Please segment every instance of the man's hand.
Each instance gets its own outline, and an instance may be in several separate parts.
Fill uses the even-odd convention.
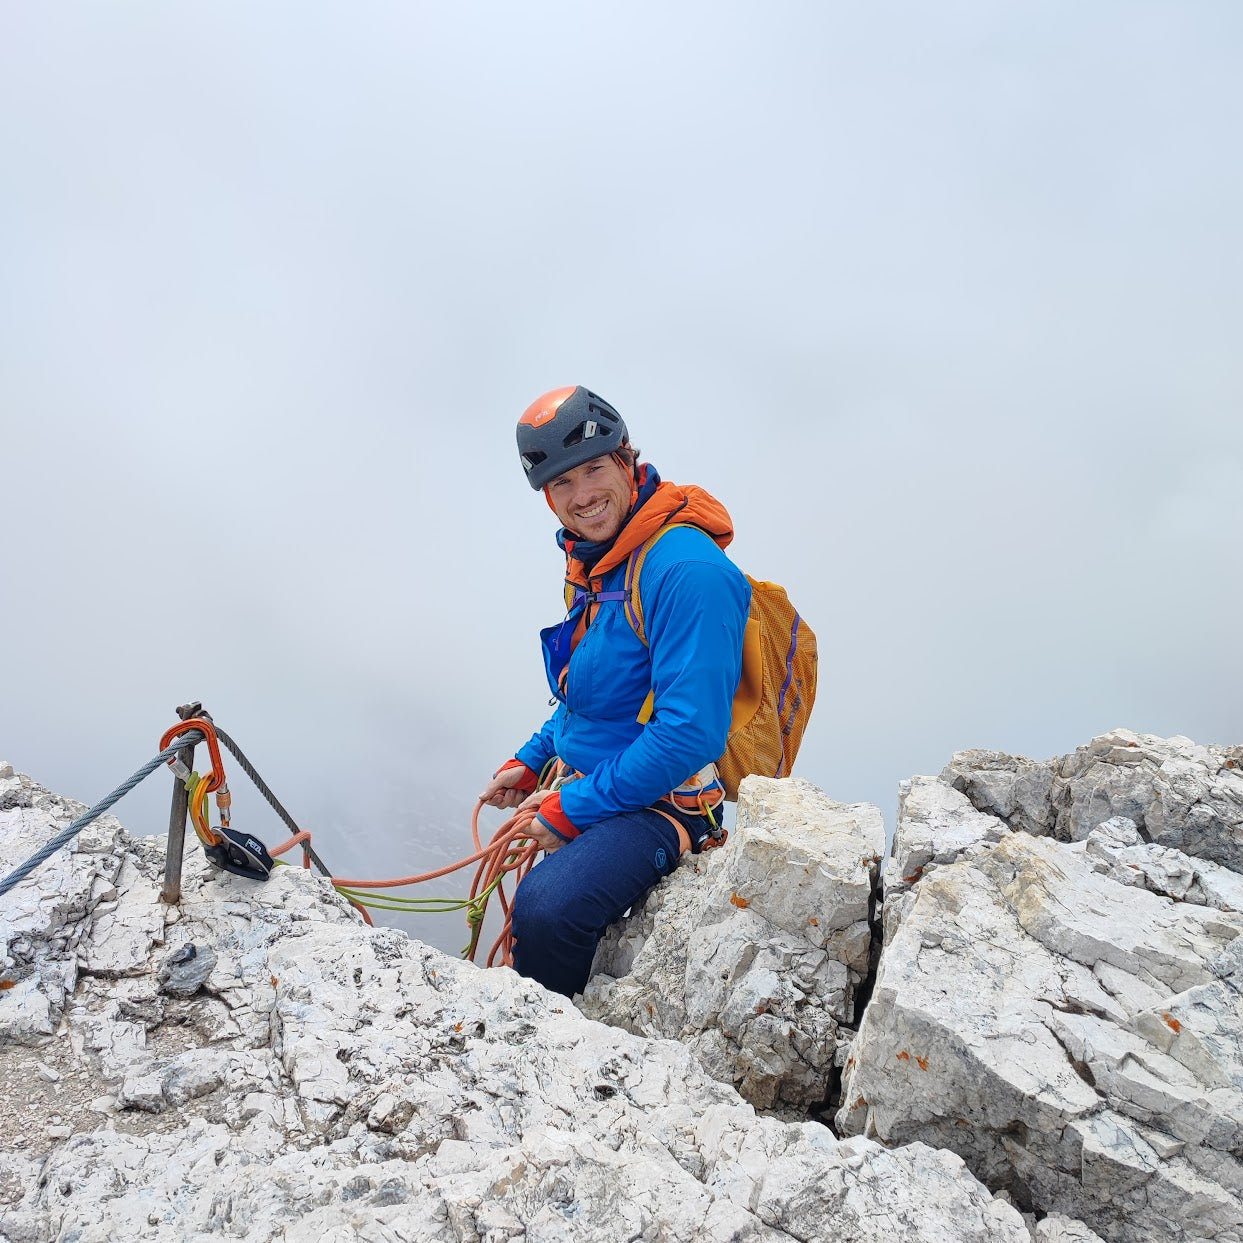
[[[517,807],[526,797],[526,791],[516,788],[528,779],[529,771],[525,766],[516,766],[501,769],[491,780],[478,798],[487,805],[500,808],[508,808]]]
[[[527,837],[536,842],[546,853],[553,853],[566,844],[563,838],[546,827],[536,819],[524,830]],[[519,811],[528,810],[537,811],[544,800],[554,792],[545,790],[530,794],[520,805]]]

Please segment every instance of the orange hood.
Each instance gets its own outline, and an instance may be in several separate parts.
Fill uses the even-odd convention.
[[[703,529],[723,550],[731,541],[734,533],[730,517],[723,504],[705,490],[695,485],[682,485],[661,481],[652,495],[628,520],[613,545],[593,567],[590,577],[595,580],[622,563],[643,543],[662,527],[670,523],[684,523]],[[590,590],[586,567],[573,555],[571,543],[567,556],[566,582]]]

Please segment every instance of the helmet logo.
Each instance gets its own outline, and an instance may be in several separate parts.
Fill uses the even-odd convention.
[[[551,421],[564,401],[575,391],[575,386],[568,386],[544,394],[529,406],[520,419],[519,424],[538,428]]]

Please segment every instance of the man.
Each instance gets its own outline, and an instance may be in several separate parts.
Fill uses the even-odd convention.
[[[492,806],[539,808],[530,834],[547,853],[516,890],[513,919],[515,969],[568,997],[583,990],[602,931],[675,866],[684,849],[699,850],[713,832],[712,807],[697,807],[700,789],[719,793],[711,767],[725,750],[751,592],[745,577],[722,552],[734,533],[725,507],[700,488],[663,482],[651,464],[641,464],[618,411],[581,385],[547,392],[528,408],[516,427],[520,458],[532,489],[541,490],[562,526],[556,537],[567,558],[566,581],[574,594],[565,620],[541,632],[546,670],[557,707],[546,724],[498,771],[479,797]],[[647,547],[638,576],[643,638],[633,619],[627,577],[634,554],[655,532],[680,523]],[[557,789],[536,791],[539,775],[557,757],[572,777]]]

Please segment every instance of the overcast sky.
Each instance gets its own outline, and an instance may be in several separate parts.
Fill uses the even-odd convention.
[[[536,631],[559,617],[561,565],[552,516],[523,480],[512,438],[515,418],[543,390],[583,382],[612,401],[663,476],[708,487],[734,514],[738,564],[785,585],[820,637],[820,697],[797,770],[839,799],[876,801],[891,821],[899,779],[940,769],[956,749],[990,746],[1045,759],[1116,725],[1210,742],[1243,742],[1243,348],[1243,5],[1222,3],[953,2],[844,4],[22,4],[0,0],[0,757],[56,789],[92,803],[152,755],[177,703],[198,696],[241,743],[339,871],[405,872],[465,851],[473,794],[548,711]],[[136,832],[164,826],[169,780],[160,774],[117,810]],[[274,843],[284,832],[243,796],[235,817]]]

